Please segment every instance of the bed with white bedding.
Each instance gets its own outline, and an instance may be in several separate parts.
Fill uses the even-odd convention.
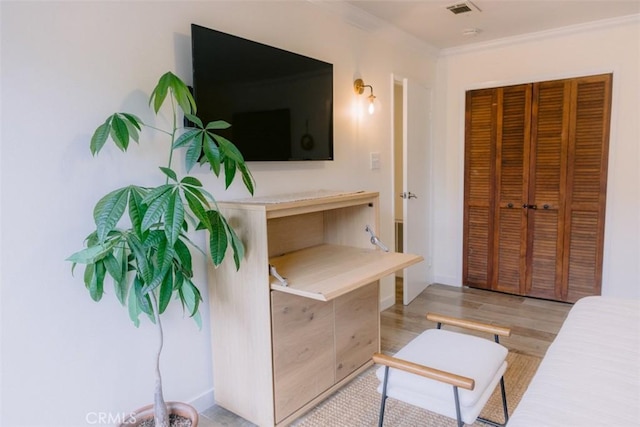
[[[578,301],[571,310],[555,340],[549,348],[527,390],[508,423],[508,427],[553,427],[640,426],[640,301],[607,297],[587,297]]]

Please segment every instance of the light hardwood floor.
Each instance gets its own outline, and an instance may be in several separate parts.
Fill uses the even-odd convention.
[[[426,329],[436,327],[433,323],[426,320],[425,316],[428,311],[512,327],[512,336],[501,339],[501,343],[512,351],[542,357],[553,340],[565,319],[572,304],[528,298],[469,288],[463,288],[434,284],[429,287],[407,306],[402,305],[401,297],[396,300],[401,302],[381,313],[381,350],[392,355],[413,338]],[[249,427],[253,424],[218,406],[214,406],[202,412],[199,427]]]

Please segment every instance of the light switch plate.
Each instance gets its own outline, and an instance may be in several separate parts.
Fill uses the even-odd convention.
[[[371,170],[375,170],[380,169],[380,153],[378,152],[371,152],[370,155],[370,168]]]

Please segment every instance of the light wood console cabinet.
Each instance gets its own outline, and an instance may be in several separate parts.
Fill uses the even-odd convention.
[[[379,230],[378,211],[378,193],[320,193],[221,203],[219,207],[244,242],[247,250],[240,269],[236,271],[232,260],[228,259],[218,268],[209,268],[209,289],[215,397],[218,404],[260,426],[287,425],[372,364],[370,355],[379,350],[379,279],[422,260],[420,256],[382,251],[371,243],[371,236],[366,230],[367,224],[375,231]],[[287,281],[286,285],[269,273],[271,265]]]

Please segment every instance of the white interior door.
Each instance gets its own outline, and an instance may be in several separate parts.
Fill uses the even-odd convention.
[[[431,239],[428,233],[430,220],[429,211],[429,201],[431,197],[429,173],[431,124],[431,90],[409,79],[403,79],[403,161],[404,165],[403,174],[403,251],[407,253],[418,254],[424,256],[424,261],[404,270],[403,275],[403,304],[407,305],[430,284],[429,275],[431,255],[429,252]]]

